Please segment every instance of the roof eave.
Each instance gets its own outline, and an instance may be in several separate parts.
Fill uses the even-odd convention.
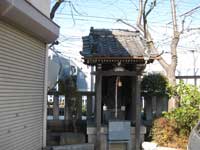
[[[150,57],[147,61],[147,63],[144,58],[145,57],[140,56],[142,57],[83,57],[84,61],[85,64],[90,65],[94,65],[100,63],[104,64],[105,63],[116,63],[120,61],[122,63],[128,64],[131,63],[137,64],[154,63],[152,62],[158,58],[156,57]]]
[[[57,39],[59,35],[59,29],[60,27],[43,14],[37,9],[31,5],[31,4],[24,0],[1,0],[0,3],[0,19],[2,19],[20,27],[24,29],[23,30],[31,34],[45,43],[51,43]]]

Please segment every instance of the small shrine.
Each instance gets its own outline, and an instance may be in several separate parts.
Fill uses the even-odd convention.
[[[141,143],[144,139],[144,134],[146,133],[146,129],[141,122],[141,102],[140,87],[141,77],[147,63],[151,63],[158,57],[157,53],[152,52],[147,54],[144,38],[139,31],[135,31],[121,30],[95,29],[92,27],[88,36],[83,37],[83,50],[80,52],[83,57],[85,64],[92,66],[94,71],[91,73],[95,78],[95,94],[94,115],[92,112],[92,101],[87,101],[87,114],[88,112],[87,121],[87,129],[88,143],[94,144],[96,150],[110,150],[115,149],[139,150]]]

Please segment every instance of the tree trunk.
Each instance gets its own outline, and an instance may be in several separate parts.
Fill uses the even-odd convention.
[[[173,32],[172,39],[170,47],[171,53],[171,62],[169,65],[160,55],[160,59],[158,59],[159,62],[165,71],[170,84],[173,86],[177,85],[176,84],[175,70],[176,71],[178,57],[177,56],[177,48],[182,30],[180,33],[178,30],[176,14],[176,11],[175,0],[170,0],[171,7],[171,11],[173,27]],[[152,38],[150,33],[148,30],[148,28],[143,28],[148,26],[145,24],[147,24],[147,18],[146,18],[148,14],[145,16],[145,8],[148,0],[144,0],[146,1],[144,3],[143,0],[139,0],[139,12],[137,20],[137,25],[140,31],[142,31],[144,34],[146,39],[144,40],[148,41],[152,41],[150,43],[150,47],[148,48],[152,49],[157,50],[153,42],[153,38]],[[177,105],[177,99],[174,95],[170,101],[169,99],[169,107],[168,105],[169,110],[174,109]],[[153,5],[153,7],[147,12],[151,12],[151,11],[154,7]],[[146,21],[143,21],[143,25],[142,23],[142,19],[145,19]]]
[[[167,73],[167,77],[169,81],[169,83],[173,86],[177,85],[176,84],[175,70],[176,66],[175,68],[173,67],[169,67],[166,72]]]

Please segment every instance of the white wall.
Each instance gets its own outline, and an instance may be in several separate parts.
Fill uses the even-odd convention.
[[[49,17],[50,15],[50,7],[51,3],[50,0],[26,0],[29,2],[42,12],[44,14]]]

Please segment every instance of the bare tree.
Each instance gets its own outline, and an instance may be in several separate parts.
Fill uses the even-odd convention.
[[[167,63],[161,55],[160,58],[158,60],[161,65],[166,72],[167,77],[172,85],[175,85],[176,83],[175,72],[177,65],[177,45],[178,45],[181,33],[183,33],[183,28],[180,32],[178,29],[176,15],[175,0],[170,0],[171,6],[171,10],[173,26],[173,34],[170,47],[171,51],[171,63]],[[151,11],[152,11],[156,4],[156,0],[153,0],[155,1],[151,3],[151,5],[150,9],[146,12],[146,7],[148,0],[145,0],[143,3],[143,0],[140,0],[139,3],[139,12],[137,22],[137,26],[144,34],[145,39],[146,37],[147,48],[149,49],[153,49],[158,51],[154,44],[153,39],[148,29],[147,22],[147,17]],[[143,20],[143,24],[142,22]],[[183,22],[184,24],[184,21]]]
[[[182,29],[180,32],[178,29],[176,14],[176,11],[175,0],[170,0],[171,7],[171,11],[173,27],[173,33],[171,42],[170,46],[171,54],[171,63],[166,62],[166,61],[161,55],[160,58],[158,60],[161,66],[162,66],[166,73],[167,78],[168,78],[171,85],[175,85],[176,83],[175,70],[176,72],[177,63],[178,59],[177,54],[177,47],[180,39],[180,35],[183,33],[184,27],[184,19],[182,22]],[[153,1],[148,11],[146,13],[146,7],[148,0],[142,1],[144,0],[139,0],[139,12],[137,20],[137,27],[143,32],[146,42],[147,45],[146,46],[149,52],[152,49],[159,51],[158,50],[155,46],[153,39],[148,29],[147,22],[147,17],[156,5],[156,0]],[[169,103],[169,109],[176,107],[176,98],[172,98],[170,102]]]

